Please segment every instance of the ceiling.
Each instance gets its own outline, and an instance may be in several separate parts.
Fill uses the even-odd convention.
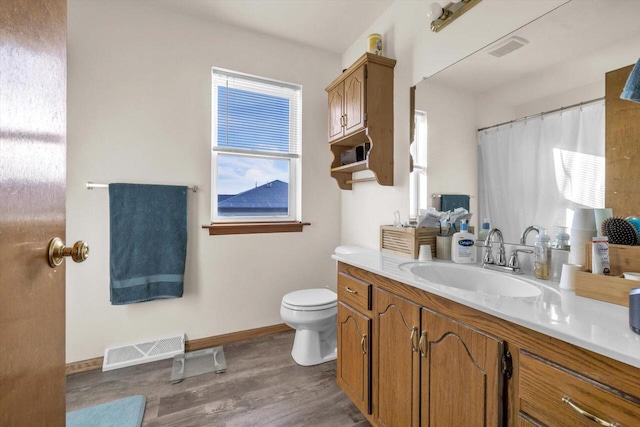
[[[225,23],[245,28],[256,32],[297,42],[317,48],[328,50],[338,54],[344,53],[357,38],[392,4],[395,0],[153,0],[154,3],[182,13],[199,16],[212,21]]]

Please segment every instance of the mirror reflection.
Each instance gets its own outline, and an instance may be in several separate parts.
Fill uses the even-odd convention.
[[[620,0],[574,1],[565,4],[448,68],[425,79],[417,85],[415,99],[416,121],[414,142],[411,149],[414,165],[410,180],[411,213],[436,205],[431,196],[441,194],[467,194],[471,196],[472,224],[477,226],[483,218],[489,218],[492,227],[500,227],[507,242],[519,242],[525,229],[532,225],[546,227],[551,237],[557,233],[557,226],[571,226],[577,208],[599,208],[605,206],[605,73],[634,64],[640,55],[640,27],[637,22],[640,11],[640,2]],[[527,243],[533,245],[533,235]]]

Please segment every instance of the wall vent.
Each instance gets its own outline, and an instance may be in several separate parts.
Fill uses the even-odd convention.
[[[524,46],[529,43],[526,39],[520,37],[514,36],[494,46],[491,46],[487,52],[489,54],[496,57],[501,57],[510,53]]]
[[[103,364],[103,371],[107,371],[154,361],[171,358],[179,354],[184,354],[185,344],[185,335],[181,334],[143,342],[105,349]]]

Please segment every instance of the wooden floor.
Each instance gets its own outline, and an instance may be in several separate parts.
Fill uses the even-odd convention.
[[[137,394],[145,395],[147,401],[143,426],[312,426],[316,427],[369,426],[367,421],[336,384],[336,363],[331,362],[311,367],[302,367],[295,364],[290,355],[294,333],[287,332],[225,345],[223,346],[228,370],[222,374],[207,374],[186,379],[182,382],[174,385],[170,383],[172,359],[104,372],[99,370],[70,375],[67,380],[67,411],[94,405]]]

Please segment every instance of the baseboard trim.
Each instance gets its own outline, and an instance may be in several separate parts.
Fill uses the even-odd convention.
[[[293,329],[283,323],[264,327],[241,331],[193,340],[187,340],[185,343],[185,351],[192,351],[226,344],[239,341],[290,331]],[[99,369],[101,369],[103,364],[103,357],[100,357],[66,364],[65,372],[67,376],[73,374]]]

